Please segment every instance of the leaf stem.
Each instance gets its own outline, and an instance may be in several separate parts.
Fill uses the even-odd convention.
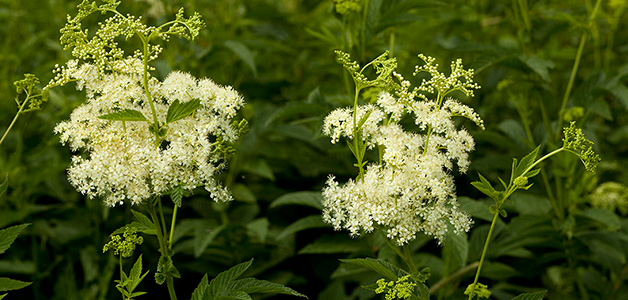
[[[1,145],[12,128],[15,124],[20,115],[23,111],[29,99],[30,100],[31,99],[30,95],[27,91],[26,97],[12,121],[0,140],[0,145]]]
[[[473,288],[475,291],[475,288],[478,282],[479,276],[481,272],[484,261],[492,234],[497,220],[500,213],[500,207],[496,207],[495,213],[490,227],[488,235],[485,242],[484,246],[478,266],[474,280],[473,284]],[[474,292],[471,292],[468,299],[471,300],[474,295]]]
[[[173,235],[175,228],[176,217],[177,213],[178,207],[175,203],[174,207],[171,224],[171,227],[170,232],[168,245],[169,249],[172,249],[173,237]]]

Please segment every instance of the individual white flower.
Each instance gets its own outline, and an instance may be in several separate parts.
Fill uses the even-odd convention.
[[[61,142],[70,146],[71,150],[83,153],[74,156],[68,172],[69,180],[80,192],[92,198],[103,198],[106,204],[113,206],[126,200],[135,205],[147,199],[165,194],[177,186],[189,191],[201,186],[205,187],[216,201],[227,201],[231,199],[230,193],[213,179],[222,170],[224,158],[217,149],[220,145],[214,141],[218,136],[227,142],[235,142],[240,131],[231,125],[233,116],[244,104],[242,97],[230,87],[222,87],[207,79],[199,80],[186,73],[173,71],[162,83],[152,77],[148,84],[158,122],[164,126],[163,140],[159,142],[149,127],[153,122],[153,113],[142,84],[143,63],[136,58],[115,63],[108,72],[99,72],[97,68],[89,64],[78,65],[73,62],[59,72],[58,82],[73,80],[78,82],[77,88],[85,89],[87,101],[72,112],[70,119],[57,125],[55,131],[60,137]],[[184,103],[194,99],[200,99],[200,107],[192,115],[177,121],[165,124],[169,106],[176,101]],[[98,118],[103,115],[131,108],[141,112],[148,121],[115,121]]]

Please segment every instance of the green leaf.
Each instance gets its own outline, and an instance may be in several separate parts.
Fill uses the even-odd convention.
[[[131,109],[125,109],[118,112],[111,113],[102,115],[98,117],[98,118],[106,120],[119,121],[147,121],[146,117],[139,111]]]
[[[2,183],[0,183],[0,197],[5,193],[8,187],[9,182],[8,177],[8,173]]]
[[[17,280],[15,280],[3,277],[0,277],[0,292],[1,292],[20,289],[25,287],[31,284],[31,282],[25,282]]]
[[[159,258],[157,269],[155,275],[155,279],[156,283],[160,284],[160,285],[164,283],[167,277],[169,276],[173,278],[180,278],[180,274],[174,265],[170,256],[163,256],[163,255]]]
[[[477,181],[470,183],[478,190],[496,201],[500,201],[499,196],[500,195],[492,186],[482,175],[478,173],[480,180],[480,182]]]
[[[169,106],[166,118],[166,123],[171,123],[180,120],[189,116],[194,113],[197,109],[201,107],[200,100],[198,99],[193,99],[189,101],[182,104],[179,100],[176,100]]]
[[[320,192],[302,191],[304,192],[298,192],[288,193],[281,196],[276,199],[271,203],[269,207],[273,208],[284,205],[298,205],[309,206],[317,209],[322,211],[322,196]]]
[[[206,297],[209,283],[208,282],[208,277],[206,273],[201,280],[201,281],[194,291],[192,295],[190,300],[206,300],[210,297]]]
[[[543,298],[545,295],[547,291],[548,290],[545,290],[536,292],[530,293],[524,293],[517,296],[511,299],[512,300],[543,300]]]
[[[31,224],[27,223],[6,228],[7,229],[0,230],[0,254],[4,253],[11,245],[17,237],[23,230],[25,228]]]
[[[256,67],[255,58],[255,54],[245,45],[241,42],[233,40],[228,40],[224,42],[224,45],[237,55],[251,70],[255,78],[258,76]]]
[[[370,110],[363,116],[362,116],[357,125],[356,131],[361,129],[361,128],[368,119],[372,113],[373,111],[374,110]]]
[[[243,171],[274,181],[275,177],[272,169],[266,160],[262,159],[258,159],[254,160],[250,160],[246,161],[242,168]]]
[[[375,272],[385,277],[390,280],[397,280],[398,278],[409,274],[409,273],[401,269],[386,261],[380,259],[366,258],[360,258],[356,259],[340,259],[341,262],[357,265],[365,268]]]
[[[173,202],[177,207],[181,207],[182,202],[182,198],[186,195],[186,193],[182,186],[176,186],[171,190],[170,195],[171,199]]]
[[[540,146],[536,146],[538,147],[536,148],[527,155],[521,159],[521,160],[514,170],[514,174],[512,180],[513,180],[520,176],[524,176],[523,172],[527,169],[533,165],[536,160]]]
[[[251,203],[253,204],[257,202],[257,199],[252,191],[245,185],[240,183],[236,183],[231,187],[231,191],[233,196],[235,200],[240,201],[246,203]]]
[[[252,298],[245,292],[240,291],[236,291],[230,290],[227,295],[219,296],[218,296],[214,299],[218,300],[252,300]]]
[[[369,245],[362,240],[358,239],[351,239],[344,235],[326,235],[307,245],[298,252],[300,254],[319,254],[342,253],[362,252],[366,252],[370,249]]]
[[[536,56],[526,57],[522,55],[517,58],[533,71],[541,77],[544,81],[549,82],[551,81],[548,69],[553,68],[554,64],[551,61],[542,59]]]
[[[611,211],[605,209],[597,208],[590,208],[583,211],[578,214],[583,216],[596,221],[607,226],[607,230],[616,230],[620,229],[621,225],[621,220],[616,214]]]
[[[308,297],[290,288],[280,284],[263,280],[259,280],[254,278],[245,278],[236,281],[231,284],[230,288],[234,290],[242,291],[249,294],[254,293],[263,293],[284,294],[302,297],[306,298]]]
[[[0,299],[2,299],[8,294],[2,294],[1,296],[0,294]]]
[[[253,259],[246,262],[241,263],[219,274],[209,283],[208,290],[210,296],[214,296],[226,295],[232,283],[239,277],[252,265]]]
[[[246,225],[247,230],[247,234],[251,237],[254,242],[265,243],[269,228],[270,224],[267,218],[259,218],[254,220],[253,220]]]
[[[452,274],[456,270],[466,265],[469,249],[469,245],[467,240],[467,236],[464,232],[460,234],[449,231],[446,236],[446,237],[442,251],[445,262],[445,270],[446,274]]]
[[[142,271],[142,255],[139,256],[139,257],[132,268],[130,272],[128,280],[129,280],[129,284],[127,285],[127,289],[129,292],[133,292],[133,291],[139,284],[149,272],[148,271],[142,275],[141,273]]]
[[[281,240],[292,234],[306,229],[315,228],[321,228],[330,227],[330,225],[325,223],[322,219],[321,214],[311,215],[298,220],[288,226],[277,236],[276,240]]]
[[[144,214],[139,212],[132,209],[131,210],[131,211],[137,222],[133,222],[132,221],[131,226],[136,227],[138,231],[148,234],[156,234],[155,226],[153,222],[145,215]],[[123,228],[122,233],[124,230]]]
[[[220,233],[226,228],[226,224],[223,224],[211,230],[201,225],[196,227],[194,239],[194,254],[196,258],[200,257],[211,243],[218,235]]]

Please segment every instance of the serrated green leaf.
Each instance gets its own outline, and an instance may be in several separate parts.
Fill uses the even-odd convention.
[[[170,192],[170,195],[171,199],[173,202],[177,207],[181,207],[183,197],[186,196],[186,193],[183,187],[179,186],[175,186]]]
[[[159,258],[157,269],[155,275],[155,279],[156,283],[160,284],[160,285],[164,283],[167,277],[169,276],[173,278],[180,278],[180,274],[174,265],[170,256],[164,256],[163,255]]]
[[[194,113],[197,109],[201,107],[200,100],[198,99],[193,99],[182,104],[179,100],[176,100],[169,106],[166,118],[166,123],[171,123],[180,120],[189,116]]]
[[[214,299],[219,300],[252,300],[252,298],[245,292],[239,291],[235,291],[231,290],[233,291],[229,291],[227,295],[218,296]]]
[[[190,300],[208,300],[209,298],[210,297],[206,297],[209,283],[208,282],[208,277],[206,273],[201,280],[198,286],[194,290]]]
[[[131,226],[136,227],[138,231],[148,234],[156,234],[155,226],[153,222],[145,215],[144,214],[139,212],[132,209],[131,210],[131,211],[137,222],[132,222]],[[140,226],[132,226],[136,224]]]
[[[478,173],[479,179],[480,177],[480,182],[477,181],[470,183],[478,190],[496,201],[499,201],[499,194],[492,186],[482,175]]]
[[[102,115],[98,117],[98,118],[106,120],[119,121],[147,121],[146,117],[139,111],[131,109],[125,109],[118,112],[111,113]]]
[[[31,224],[27,223],[6,228],[7,229],[0,230],[0,254],[4,253],[11,245],[15,240],[17,237],[24,229],[25,228]]]
[[[148,273],[148,270],[145,274],[141,275],[142,269],[142,256],[141,254],[133,266],[128,277],[129,283],[127,286],[127,290],[132,293],[134,289],[135,289]]]
[[[341,262],[357,265],[366,268],[379,274],[385,277],[390,280],[397,280],[398,278],[409,274],[409,273],[401,269],[386,261],[380,259],[366,258],[360,258],[356,259],[340,259]]]
[[[512,180],[513,180],[520,176],[524,176],[524,171],[533,165],[536,160],[540,146],[537,146],[535,149],[525,156],[524,156],[516,167],[513,176],[514,176]]]
[[[0,277],[0,292],[15,290],[23,288],[31,284],[31,282],[26,282],[12,279],[4,277]]]
[[[209,295],[214,297],[223,295],[227,294],[232,283],[239,277],[252,265],[253,259],[246,262],[241,263],[217,275],[209,284],[208,289]]]
[[[300,205],[313,207],[319,210],[322,210],[322,196],[320,192],[302,191],[304,192],[298,192],[288,193],[281,196],[276,199],[271,203],[269,207],[273,208],[284,205]]]
[[[544,290],[542,291],[530,293],[524,293],[517,296],[511,299],[512,300],[543,300],[544,297],[547,291],[548,290]]]
[[[245,278],[236,281],[231,284],[230,288],[233,290],[241,291],[245,292],[249,294],[256,293],[265,293],[280,294],[284,294],[302,297],[306,298],[308,297],[292,289],[281,284],[263,280],[259,280],[254,278]]]
[[[321,215],[317,214],[318,215],[313,215],[302,218],[293,223],[288,226],[277,236],[276,240],[281,240],[289,235],[306,229],[315,228],[321,228],[330,227],[330,225],[325,223],[322,219]]]

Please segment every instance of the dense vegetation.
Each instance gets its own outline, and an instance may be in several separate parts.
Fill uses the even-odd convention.
[[[322,130],[324,118],[334,109],[354,105],[354,84],[350,75],[337,60],[333,50],[343,50],[362,66],[387,51],[397,59],[397,72],[418,87],[423,76],[413,77],[414,66],[423,64],[419,52],[436,58],[445,74],[450,62],[462,57],[465,68],[475,69],[474,81],[481,86],[472,98],[462,93],[451,94],[472,108],[484,119],[484,130],[465,119],[456,119],[457,125],[466,127],[475,140],[467,173],[453,172],[460,209],[472,215],[474,223],[468,233],[448,233],[442,243],[422,233],[405,246],[416,267],[429,267],[428,286],[432,299],[468,299],[463,293],[474,277],[490,227],[493,234],[479,280],[492,292],[491,299],[510,299],[522,293],[546,290],[545,299],[628,299],[628,170],[628,62],[628,26],[625,1],[478,1],[381,0],[347,1],[249,0],[125,1],[118,7],[121,12],[140,16],[150,26],[172,20],[181,7],[200,14],[206,24],[194,41],[172,37],[157,60],[153,61],[153,76],[162,81],[173,70],[183,70],[198,78],[209,77],[219,84],[233,86],[247,102],[235,118],[248,120],[248,131],[239,138],[219,180],[233,192],[234,201],[217,204],[203,188],[183,198],[172,239],[173,260],[182,279],[173,279],[180,299],[188,299],[205,273],[210,278],[234,266],[255,259],[244,275],[283,284],[313,299],[367,299],[383,297],[366,288],[383,276],[350,260],[371,257],[408,269],[396,246],[377,230],[352,239],[346,230],[336,231],[322,219],[322,191],[330,173],[341,183],[358,176],[354,155],[343,140],[333,145]],[[118,257],[101,251],[113,232],[136,220],[131,203],[110,207],[80,194],[67,180],[72,153],[52,130],[85,100],[85,94],[69,85],[50,89],[49,99],[39,110],[22,114],[0,146],[0,171],[5,191],[0,198],[0,228],[30,223],[5,253],[0,252],[0,276],[33,283],[25,288],[9,292],[7,299],[120,299],[113,280],[119,279]],[[27,73],[35,74],[44,84],[53,78],[52,70],[72,57],[58,42],[68,14],[76,15],[78,1],[32,1],[0,0],[0,15],[5,24],[0,29],[0,95],[0,124],[3,134],[16,113],[14,82]],[[538,147],[539,158],[563,145],[563,130],[573,121],[593,143],[602,160],[594,173],[587,171],[576,154],[560,153],[543,162],[538,176],[529,176],[530,188],[513,194],[501,207],[470,183],[480,181],[480,173],[495,187],[501,186],[498,178],[511,179],[512,158],[520,159]],[[166,287],[154,283],[160,245],[153,235],[144,234],[134,258],[123,261],[127,271],[142,253],[144,270],[152,271],[137,289],[149,293],[137,299],[167,299]],[[96,12],[82,23],[91,33],[102,19]],[[375,101],[378,88],[362,90],[361,102]],[[139,39],[120,40],[121,48],[142,48]],[[164,214],[171,216],[174,205],[164,196]],[[377,161],[377,151],[367,151],[367,160]],[[406,127],[417,130],[413,121],[401,120]],[[272,298],[297,298],[287,295],[265,295]]]

